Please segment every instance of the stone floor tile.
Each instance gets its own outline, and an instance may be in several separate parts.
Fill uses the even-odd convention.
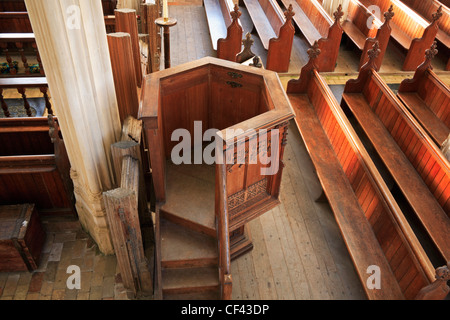
[[[63,243],[53,243],[52,246],[52,248],[50,252],[50,255],[48,260],[49,262],[54,261],[58,261],[60,260],[63,248]]]

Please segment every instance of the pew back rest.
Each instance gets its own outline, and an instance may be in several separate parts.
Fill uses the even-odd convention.
[[[448,86],[440,80],[437,76],[432,70],[428,69],[424,74],[423,78],[418,86],[418,90],[417,92],[420,97],[436,116],[450,129],[450,90]]]
[[[284,15],[280,8],[277,4],[275,0],[258,0],[259,3],[261,7],[265,13],[277,37],[279,36],[279,31],[285,22],[285,21]]]
[[[308,83],[307,95],[316,112],[317,116],[343,170],[363,212],[379,244],[400,289],[406,299],[412,299],[416,296],[420,289],[429,284],[433,279],[434,269],[426,254],[406,220],[372,161],[359,140],[355,132],[330,92],[323,80],[315,69],[312,80]],[[350,252],[353,257],[364,253]],[[341,228],[347,228],[350,226],[344,226],[340,223]],[[347,221],[354,220],[349,216]],[[349,215],[355,214],[348,212]]]
[[[402,0],[402,2],[415,11],[428,21],[432,21],[432,16],[438,9],[441,4],[439,1],[433,0],[429,1],[417,0]],[[443,14],[442,16],[438,21],[438,25],[441,30],[450,35],[450,9],[446,6],[442,6],[442,10]]]
[[[347,20],[351,22],[368,38],[375,38],[377,33],[377,29],[381,27],[382,23],[379,19],[366,8],[360,1],[356,0],[350,0],[348,7],[347,14]],[[368,26],[368,21],[374,21],[370,29]]]
[[[394,95],[376,72],[372,72],[363,89],[363,93],[373,111],[383,123],[388,131],[414,167],[448,216],[450,216],[450,170],[449,163],[442,153],[435,145],[431,139]]]
[[[33,33],[31,23],[28,16],[28,12],[0,12],[0,29],[2,33]]]
[[[308,17],[308,18],[315,27],[320,34],[325,38],[328,36],[328,31],[330,26],[333,25],[334,21],[328,14],[326,11],[317,0],[304,1],[300,0],[296,0],[299,5],[303,11]]]
[[[6,119],[0,119],[0,156],[19,156],[26,155],[49,154],[54,154],[54,148],[49,135],[49,126],[47,118],[8,118]]]
[[[391,22],[393,29],[394,34],[396,26],[400,31],[411,40],[415,38],[421,38],[425,29],[428,27],[429,23],[419,15],[409,8],[403,3],[399,0],[361,0],[361,2],[367,7],[374,5],[378,6],[381,10],[382,13],[388,11],[390,5],[394,6],[393,7],[393,11],[395,14]]]
[[[70,181],[68,169],[70,165],[66,162],[65,153],[60,146],[58,156],[55,152],[49,133],[50,126],[47,118],[9,118],[0,120],[0,143],[1,147],[0,162],[0,204],[35,203],[41,214],[66,214],[75,215],[72,199],[73,195],[73,186]],[[10,144],[12,139],[15,145]],[[5,149],[2,148],[5,141]]]

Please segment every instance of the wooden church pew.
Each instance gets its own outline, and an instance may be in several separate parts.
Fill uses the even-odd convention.
[[[2,33],[33,33],[31,23],[28,16],[27,12],[0,12],[0,29]]]
[[[14,118],[0,119],[0,177],[0,204],[11,204],[34,203],[41,214],[64,215],[76,215],[73,205],[73,185],[70,179],[70,167],[63,141],[60,137],[59,127],[55,118]]]
[[[292,19],[295,14],[291,6],[284,14],[275,0],[242,0],[246,7],[256,30],[260,38],[264,48],[268,51],[266,66],[267,69],[278,72],[287,72],[289,68],[290,59],[295,31],[292,21]]]
[[[308,1],[294,0],[282,0],[282,2],[287,9],[291,4],[296,15],[292,18],[311,47],[318,40],[322,55],[326,57],[317,61],[320,72],[333,72],[335,69],[343,31],[340,22],[343,14],[341,5],[334,14],[334,20],[329,16],[320,3],[315,0]]]
[[[390,24],[392,31],[391,36],[407,53],[402,68],[403,71],[415,71],[418,66],[422,63],[425,50],[431,46],[436,36],[438,28],[437,21],[443,13],[436,12],[433,17],[433,20],[429,23],[409,8],[399,0],[360,0],[361,3],[367,7],[374,5],[378,6],[382,12],[386,12],[392,4],[395,15]]]
[[[450,172],[449,163],[441,152],[427,134],[410,114],[373,68],[372,63],[378,52],[375,44],[369,55],[371,60],[361,69],[358,78],[347,82],[343,94],[342,107],[351,112],[367,138],[401,191],[409,205],[421,223],[438,250],[446,261],[450,260],[450,189]]]
[[[440,6],[442,6],[442,11],[443,15],[438,21],[439,29],[435,38],[447,49],[445,53],[449,57],[447,61],[447,66],[446,70],[450,71],[450,9],[447,5],[442,5],[440,1],[434,0],[425,1],[419,0],[400,0],[430,23],[433,18],[433,14],[436,13]]]
[[[419,66],[414,75],[413,79],[405,79],[400,86],[397,95],[416,119],[440,148],[442,148],[443,144],[450,134],[450,90],[448,86],[440,80],[438,76],[432,71],[431,60],[437,53],[435,41],[431,49],[427,50],[425,61]]]
[[[300,79],[289,81],[287,89],[287,94],[296,113],[295,121],[306,146],[327,199],[330,205],[366,294],[369,299],[414,299],[422,288],[433,282],[434,268],[368,154],[339,105],[330,89],[318,72],[316,64],[318,43],[308,51],[311,61],[302,69]],[[366,285],[370,266],[378,266],[381,273],[380,290],[372,290]]]
[[[24,11],[25,12],[0,12],[0,32],[5,33],[33,33],[32,27],[28,15],[28,13]],[[105,25],[108,33],[115,32],[115,15],[108,15],[104,17],[105,21]]]
[[[394,14],[392,6],[384,14],[384,23],[382,24],[380,20],[363,5],[357,0],[350,0],[348,8],[347,17],[342,26],[344,31],[347,36],[361,53],[359,69],[368,61],[368,57],[367,53],[372,47],[375,42],[378,41],[380,49],[380,53],[375,63],[377,72],[381,66],[390,37],[391,31],[390,22]],[[368,21],[372,21],[371,27],[369,28]]]
[[[25,2],[24,0],[1,0],[0,3],[0,12],[15,12],[26,11],[26,7]],[[114,10],[116,9],[117,5],[117,0],[102,0],[101,3],[102,1],[103,10],[105,15],[114,15]]]
[[[240,24],[239,19],[240,14],[238,4],[234,5],[232,0],[205,0],[203,1],[213,48],[217,53],[218,58],[231,61],[235,61],[237,55],[241,50],[241,43],[243,35],[243,30]]]

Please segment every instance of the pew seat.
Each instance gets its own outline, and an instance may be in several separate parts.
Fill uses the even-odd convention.
[[[367,38],[356,25],[352,22],[348,20],[347,20],[343,22],[342,27],[345,33],[349,38],[357,47],[361,52],[364,48],[365,44]]]
[[[292,20],[295,15],[292,5],[283,13],[278,3],[274,0],[242,0],[248,12],[254,27],[259,37],[264,48],[268,52],[267,56],[266,69],[278,72],[288,72],[290,63],[290,59],[292,51],[295,29]]]
[[[309,44],[311,46],[323,36],[313,23],[312,20],[311,22],[312,17],[308,15],[308,13],[304,11],[299,3],[295,0],[281,0],[285,7],[289,7],[289,5],[293,5],[293,9],[296,14],[293,19],[294,21]],[[309,2],[305,2],[305,5],[313,6],[314,4],[308,1]]]
[[[219,2],[215,0],[204,0],[203,2],[206,14],[208,24],[213,48],[216,52],[218,40],[226,37],[227,33],[227,26],[221,6]]]
[[[418,93],[398,93],[398,95],[401,100],[414,116],[422,125],[423,127],[440,148],[443,144],[450,134],[450,130],[448,126],[436,115],[419,95]],[[447,104],[447,108],[449,108],[448,103]]]
[[[256,30],[265,50],[269,50],[269,43],[270,39],[277,37],[277,33],[276,26],[281,27],[283,18],[281,12],[273,11],[276,9],[272,9],[272,13],[271,20],[269,20],[269,15],[267,15],[262,6],[258,0],[244,0],[245,7],[246,7]]]

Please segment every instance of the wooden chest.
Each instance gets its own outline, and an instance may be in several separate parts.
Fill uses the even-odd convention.
[[[37,269],[42,249],[46,236],[34,204],[24,204],[20,205],[0,206],[0,272],[32,271]]]

